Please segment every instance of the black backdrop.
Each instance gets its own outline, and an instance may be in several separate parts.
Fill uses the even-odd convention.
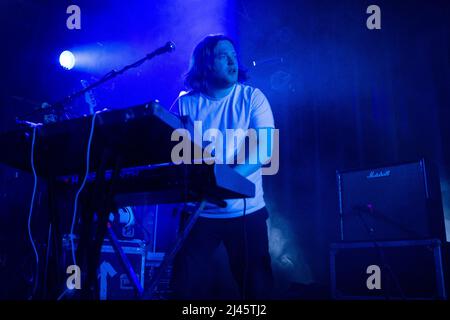
[[[290,4],[276,5],[272,2],[240,1],[240,40],[244,57],[256,56],[252,82],[266,93],[273,107],[276,122],[280,130],[281,162],[279,174],[266,178],[265,192],[272,213],[273,255],[279,267],[289,273],[289,278],[299,281],[315,281],[326,284],[328,280],[328,244],[338,238],[338,204],[335,171],[344,169],[370,167],[415,160],[425,157],[435,162],[440,169],[442,193],[447,219],[450,219],[450,46],[450,10],[448,1],[298,1]],[[381,30],[367,30],[366,25],[366,8],[375,3],[381,8]],[[279,236],[286,241],[279,244]]]

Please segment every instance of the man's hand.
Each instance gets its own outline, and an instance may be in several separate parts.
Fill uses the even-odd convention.
[[[233,169],[243,176],[246,177],[255,172],[265,164],[267,164],[271,160],[273,145],[273,128],[257,128],[257,136],[256,143],[249,143],[249,149],[247,154],[246,151],[246,141],[243,142],[237,158],[240,159],[239,155],[242,155],[243,161],[232,166]],[[260,136],[260,131],[261,129],[269,136],[261,142]],[[267,150],[266,154],[261,154],[261,143],[267,143],[268,145],[264,145],[263,150]],[[256,164],[254,160],[254,159],[256,159]]]

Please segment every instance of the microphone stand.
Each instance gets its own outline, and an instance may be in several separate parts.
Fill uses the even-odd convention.
[[[128,65],[117,71],[113,69],[102,77],[102,78],[86,87],[72,94],[67,96],[59,101],[49,105],[49,107],[36,109],[36,110],[30,113],[24,115],[25,118],[41,112],[43,109],[51,108],[55,111],[64,111],[64,105],[70,102],[76,98],[108,81],[114,78],[132,68],[135,68],[143,64],[145,61],[153,59],[156,56],[163,54],[167,52],[171,52],[175,50],[175,44],[169,40],[164,46],[159,48],[148,54],[144,57],[137,61],[133,63]],[[16,118],[16,123],[23,123],[23,120]]]
[[[383,268],[387,269],[388,272],[395,285],[402,300],[405,300],[406,298],[402,289],[399,282],[398,278],[386,260],[385,254],[383,248],[379,245],[377,240],[374,237],[373,233],[374,229],[369,227],[366,221],[363,217],[362,213],[367,213],[360,208],[354,208],[353,211],[356,211],[357,216],[358,216],[362,223],[368,236],[373,239],[371,241],[378,253],[379,258]],[[385,295],[386,300],[390,300],[391,296],[390,293],[391,289],[391,285],[389,283],[387,290],[384,295]],[[368,212],[373,213],[374,211],[371,207]]]
[[[84,290],[83,294],[89,295],[95,292],[96,287],[92,279],[95,278],[96,263],[100,258],[101,248],[106,231],[112,242],[114,250],[125,269],[130,281],[136,291],[137,296],[141,297],[143,293],[143,289],[128,259],[125,255],[109,224],[105,220],[113,206],[111,203],[113,188],[117,179],[117,175],[120,170],[120,158],[116,157],[112,180],[112,187],[102,195],[100,199],[88,200],[85,209],[87,212],[88,218],[83,223],[83,233],[80,233],[80,244],[78,248],[78,253],[84,259],[88,269],[87,273],[87,277],[83,284]],[[38,114],[44,110],[50,109],[54,112],[66,112],[64,105],[92,89],[110,80],[132,68],[142,65],[144,62],[164,53],[173,51],[175,48],[174,42],[168,42],[165,46],[158,48],[141,59],[117,71],[113,70],[109,72],[99,80],[53,104],[44,104],[38,109],[22,117],[26,118],[33,115]],[[105,164],[109,149],[103,150],[99,171],[97,171],[97,177],[96,186],[105,188],[104,182]],[[95,209],[103,213],[99,223],[104,223],[104,227],[96,227],[95,236],[92,244],[92,236],[88,233],[91,226]],[[41,123],[36,123],[16,117],[16,124],[28,126],[35,128],[42,125]],[[58,300],[66,294],[67,289],[58,298]],[[45,268],[47,271],[48,263],[47,261]],[[57,240],[59,236],[54,235]],[[49,182],[53,185],[53,180]],[[51,189],[48,194],[52,194]],[[54,219],[53,215],[50,219]]]

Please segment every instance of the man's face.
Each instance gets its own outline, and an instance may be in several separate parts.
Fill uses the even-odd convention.
[[[224,88],[229,87],[233,85],[237,82],[238,78],[238,66],[236,54],[235,50],[231,42],[224,40],[220,40],[217,44],[214,50],[214,58],[212,68],[211,81],[213,85],[219,87]]]

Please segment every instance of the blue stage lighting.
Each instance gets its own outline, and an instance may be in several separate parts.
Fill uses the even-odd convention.
[[[75,63],[75,57],[72,52],[71,52],[67,50],[62,52],[59,58],[60,65],[66,69],[70,70],[71,69],[74,67]]]

